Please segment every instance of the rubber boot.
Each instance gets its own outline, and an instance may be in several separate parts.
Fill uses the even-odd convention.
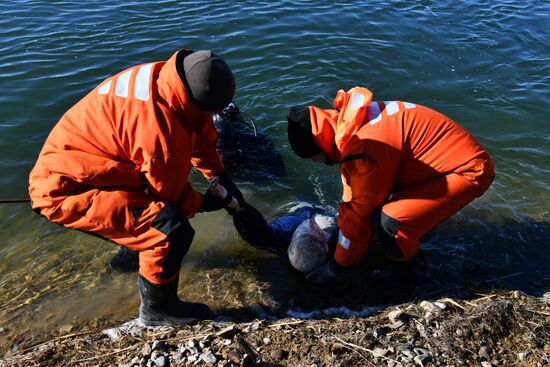
[[[150,282],[139,274],[138,279],[138,284],[141,300],[139,312],[139,318],[142,323],[147,326],[175,326],[192,324],[198,320],[212,318],[214,315],[208,306],[200,303],[182,302],[177,295],[179,278],[168,284],[155,284]]]
[[[122,245],[118,253],[112,257],[109,263],[110,270],[126,273],[138,271],[139,267],[139,251],[131,250]]]

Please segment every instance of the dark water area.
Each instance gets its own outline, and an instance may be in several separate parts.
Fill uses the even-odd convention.
[[[338,167],[321,166],[296,158],[286,140],[286,111],[294,104],[310,104],[329,109],[337,90],[361,85],[373,90],[375,100],[400,100],[426,105],[448,115],[464,126],[487,148],[496,163],[496,178],[489,191],[438,227],[424,239],[418,256],[404,267],[381,261],[374,243],[363,265],[349,272],[341,283],[331,287],[315,287],[305,282],[302,275],[292,270],[286,260],[250,247],[238,237],[226,213],[201,214],[190,220],[197,233],[190,253],[184,258],[179,296],[205,303],[227,317],[257,317],[263,313],[283,315],[290,309],[307,312],[322,308],[346,306],[357,311],[364,306],[395,304],[425,297],[467,297],[470,292],[497,288],[517,289],[537,297],[550,289],[550,100],[550,3],[543,1],[454,1],[306,2],[289,1],[228,3],[223,1],[193,2],[159,1],[126,2],[107,0],[82,3],[20,0],[0,4],[0,199],[18,199],[27,197],[28,174],[48,133],[63,113],[106,77],[135,64],[166,59],[178,48],[211,49],[223,56],[230,64],[237,78],[236,104],[256,122],[258,132],[268,137],[285,168],[282,172],[254,162],[229,167],[247,198],[269,219],[288,212],[298,202],[308,202],[335,214],[342,193]],[[69,231],[42,220],[26,204],[0,204],[0,346],[4,348],[42,339],[66,325],[111,323],[136,317],[139,303],[135,275],[109,273],[106,264],[118,250],[112,244],[76,231]],[[199,191],[207,186],[196,173],[190,179]]]

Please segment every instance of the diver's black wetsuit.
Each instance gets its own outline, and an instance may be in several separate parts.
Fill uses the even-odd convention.
[[[235,177],[244,176],[251,177],[256,181],[268,179],[270,180],[286,175],[286,170],[281,156],[274,148],[272,140],[265,134],[257,131],[254,121],[247,115],[241,112],[233,102],[214,118],[214,122],[218,135],[217,150],[225,166],[231,173]]]

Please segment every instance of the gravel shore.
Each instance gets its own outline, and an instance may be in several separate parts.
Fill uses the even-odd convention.
[[[534,366],[541,367],[550,365],[550,293],[540,298],[529,296],[517,291],[480,295],[469,300],[444,298],[403,304],[383,309],[365,317],[308,319],[289,318],[272,320],[260,319],[244,323],[209,321],[179,328],[144,328],[135,320],[127,322],[119,327],[101,330],[81,330],[35,345],[8,351],[0,361],[0,366],[113,366],[120,367],[143,366],[161,367],[191,365],[206,366],[482,366]]]

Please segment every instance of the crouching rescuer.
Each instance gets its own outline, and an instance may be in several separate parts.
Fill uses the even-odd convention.
[[[211,117],[222,111],[235,96],[235,79],[227,63],[210,51],[194,51],[184,49],[175,53],[166,61],[137,65],[106,79],[63,115],[49,135],[31,172],[29,192],[34,210],[54,223],[102,237],[139,253],[138,285],[141,298],[139,318],[146,325],[177,325],[211,317],[212,313],[207,305],[181,301],[177,294],[181,261],[193,242],[194,231],[187,219],[199,212],[209,212],[244,202],[243,196],[227,174],[216,150],[217,133]],[[204,194],[197,193],[187,180],[193,166],[212,183]]]
[[[341,271],[360,262],[367,249],[373,230],[379,235],[387,257],[397,261],[407,261],[417,253],[421,237],[487,190],[494,177],[494,165],[489,155],[470,133],[454,121],[440,113],[417,104],[398,101],[382,102],[372,101],[372,93],[366,88],[356,87],[346,92],[341,90],[337,93],[332,110],[314,107],[293,106],[288,113],[288,136],[291,147],[298,156],[316,162],[330,164],[339,163],[343,185],[343,198],[339,206],[337,224],[340,232],[333,257],[307,274],[306,278],[312,282],[321,284],[336,278]]]

